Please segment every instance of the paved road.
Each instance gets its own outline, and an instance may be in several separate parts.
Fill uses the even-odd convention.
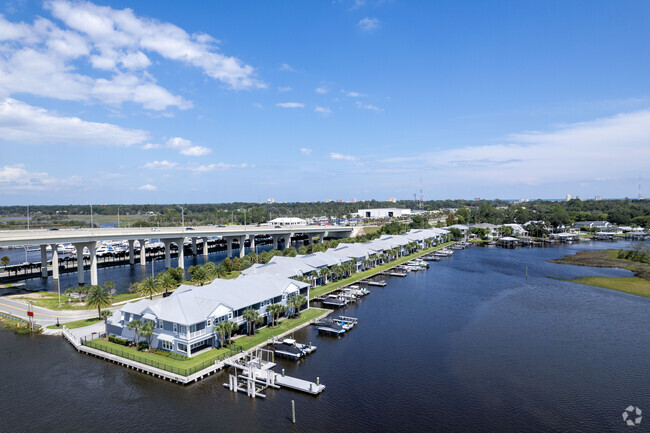
[[[57,323],[57,318],[61,324],[82,319],[97,317],[97,310],[79,310],[55,311],[35,306],[33,306],[34,318],[34,322],[46,326]],[[27,313],[28,309],[28,305],[24,303],[13,300],[6,297],[0,297],[0,311],[21,318],[28,319]],[[112,307],[113,310],[120,307]]]

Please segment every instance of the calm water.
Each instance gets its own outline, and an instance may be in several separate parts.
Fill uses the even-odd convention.
[[[184,388],[77,353],[60,338],[19,336],[0,330],[0,431],[267,431],[488,431],[628,431],[620,414],[630,403],[650,413],[648,364],[650,359],[650,299],[545,278],[551,276],[566,278],[588,275],[629,275],[628,271],[549,264],[545,260],[584,248],[612,248],[612,244],[602,243],[546,249],[519,249],[473,248],[455,253],[453,257],[431,265],[431,270],[389,280],[388,286],[375,289],[362,301],[339,312],[360,318],[359,326],[343,338],[320,337],[312,327],[297,332],[296,339],[318,345],[318,350],[303,362],[279,361],[290,375],[315,380],[317,375],[328,388],[316,398],[284,390],[267,390],[267,400],[231,394],[222,387],[228,376],[216,375]],[[290,424],[291,399],[296,401],[297,425]],[[648,431],[649,419],[634,431]]]

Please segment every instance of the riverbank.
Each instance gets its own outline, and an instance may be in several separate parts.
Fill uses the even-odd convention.
[[[596,267],[620,268],[632,271],[636,275],[633,277],[603,277],[599,276],[591,277],[582,277],[566,280],[577,283],[624,292],[639,296],[650,297],[650,265],[625,259],[618,258],[618,254],[619,250],[589,250],[585,251],[580,251],[572,255],[567,255],[559,259],[547,260],[552,263]]]
[[[456,242],[451,241],[427,249],[421,250],[409,255],[401,257],[397,259],[358,273],[353,274],[346,278],[317,287],[310,289],[310,300],[322,295],[332,292],[339,289],[344,286],[351,284],[360,280],[375,276],[391,268],[404,263],[415,258],[425,255],[455,243]]]

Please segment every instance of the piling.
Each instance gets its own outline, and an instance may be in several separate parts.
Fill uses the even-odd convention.
[[[292,420],[295,425],[296,420],[295,415],[295,402],[296,401],[292,400]]]

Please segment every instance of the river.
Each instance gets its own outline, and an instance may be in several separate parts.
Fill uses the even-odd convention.
[[[328,387],[318,398],[283,390],[266,390],[267,399],[250,399],[242,394],[232,394],[222,387],[228,376],[223,372],[186,387],[173,384],[91,357],[79,354],[61,338],[18,336],[0,329],[0,409],[1,431],[291,431],[300,432],[435,431],[510,432],[533,431],[629,431],[620,415],[629,404],[650,412],[648,361],[650,357],[650,299],[552,279],[594,275],[625,276],[629,271],[553,264],[546,261],[582,249],[624,247],[628,243],[584,243],[552,248],[501,249],[476,247],[454,253],[453,257],[431,264],[430,270],[388,280],[387,287],[373,288],[366,298],[335,313],[359,318],[359,325],[342,338],[318,336],[313,326],[297,332],[295,338],[319,346],[316,352],[301,362],[279,361],[289,375],[314,380],[318,377]],[[291,399],[296,403],[296,425],[291,424]],[[634,431],[647,431],[650,422],[645,421]]]

